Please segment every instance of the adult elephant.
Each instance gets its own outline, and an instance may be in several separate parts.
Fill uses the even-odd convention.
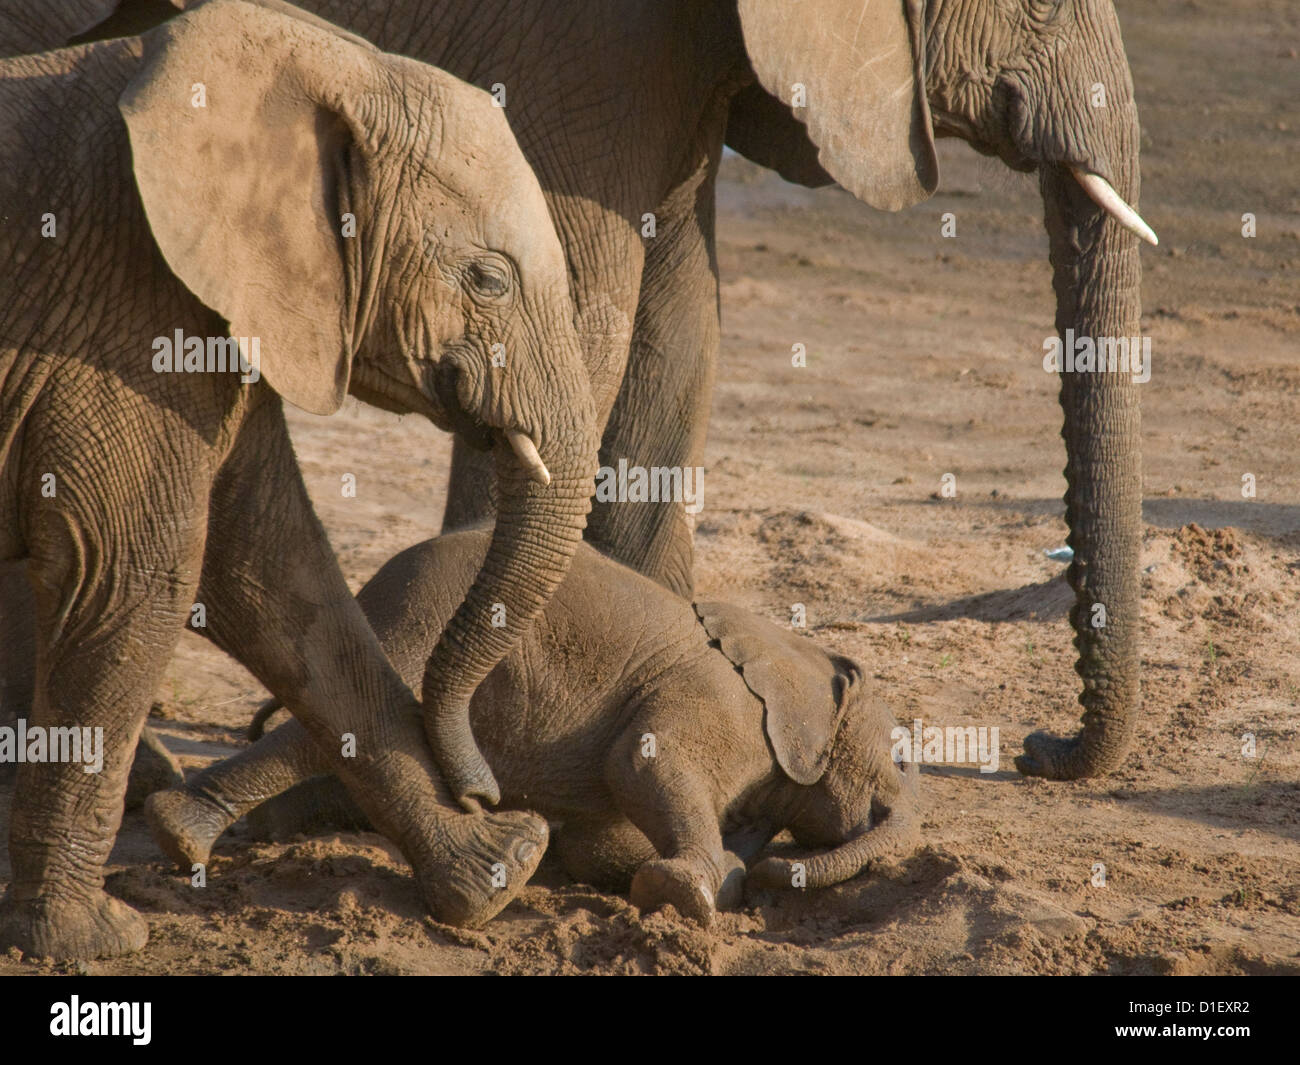
[[[203,606],[201,631],[287,701],[379,826],[404,850],[431,911],[452,924],[485,921],[515,895],[540,860],[547,825],[527,812],[460,813],[434,770],[415,698],[390,665],[347,586],[306,493],[282,414],[282,398],[319,415],[336,412],[348,392],[387,410],[418,413],[491,449],[501,508],[476,576],[431,653],[423,709],[440,763],[456,768],[469,732],[457,709],[523,634],[564,577],[585,525],[599,439],[561,249],[539,186],[492,99],[446,73],[257,5],[218,0],[146,35],[0,62],[0,258],[5,270],[0,319],[0,560],[23,560],[35,623],[35,695],[25,739],[0,736],[6,759],[22,746],[9,840],[14,875],[0,912],[0,946],[60,957],[110,955],[141,947],[148,932],[142,917],[103,891],[103,870],[121,814],[126,774],[152,695],[194,603]]]
[[[789,178],[813,185],[834,180],[874,207],[896,211],[926,198],[938,185],[934,135],[958,136],[1017,170],[1039,170],[1060,332],[1090,338],[1136,336],[1140,311],[1138,235],[1154,238],[1134,212],[1139,190],[1139,123],[1117,17],[1110,0],[526,0],[303,0],[302,6],[391,49],[433,62],[495,93],[543,186],[567,255],[603,437],[602,465],[699,466],[720,338],[714,234],[714,186],[724,141]],[[1133,733],[1140,700],[1138,672],[1140,477],[1138,392],[1127,373],[1062,374],[1071,583],[1084,724],[1075,738],[1030,735],[1017,765],[1024,773],[1071,779],[1106,772],[1119,764]],[[691,529],[682,505],[596,502],[587,532],[603,549],[685,595],[692,590]],[[483,516],[492,506],[468,449],[458,446],[445,527]]]

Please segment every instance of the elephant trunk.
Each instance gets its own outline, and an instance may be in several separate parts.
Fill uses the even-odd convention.
[[[1067,576],[1076,598],[1070,614],[1081,680],[1082,730],[1073,738],[1032,733],[1016,763],[1022,773],[1057,779],[1073,779],[1105,773],[1117,767],[1131,743],[1140,703],[1139,668],[1141,497],[1139,382],[1150,370],[1139,335],[1141,274],[1138,237],[1123,228],[1092,200],[1068,167],[1044,165],[1040,176],[1057,304],[1056,325],[1062,339],[1061,390],[1067,460],[1066,517],[1073,557]],[[1120,155],[1125,161],[1114,188],[1130,204],[1137,205],[1138,173],[1135,129],[1132,151]],[[1096,361],[1069,366],[1070,351],[1086,355],[1090,341]],[[1122,350],[1122,338],[1127,338],[1128,362],[1117,369],[1108,363]]]
[[[919,832],[919,821],[914,801],[901,799],[891,807],[882,809],[873,804],[871,826],[844,843],[822,854],[796,859],[770,857],[757,864],[747,875],[758,885],[774,889],[788,889],[792,887],[823,888],[844,882],[856,876],[873,860],[910,851],[916,844]],[[919,774],[917,763],[908,762],[903,768],[906,797],[914,796]]]
[[[426,733],[448,785],[463,802],[473,795],[493,803],[500,801],[497,786],[473,739],[469,715],[470,698],[489,673],[505,658],[546,605],[565,576],[584,531],[593,493],[598,440],[593,406],[585,379],[573,381],[571,389],[561,389],[556,374],[546,385],[565,422],[527,435],[540,445],[536,450],[509,440],[504,432],[495,449],[498,497],[496,524],[483,564],[427,661],[422,692]],[[549,483],[543,484],[539,466],[549,474]],[[572,360],[581,366],[576,344]]]

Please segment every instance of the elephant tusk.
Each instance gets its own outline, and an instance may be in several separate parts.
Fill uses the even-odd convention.
[[[1099,175],[1071,166],[1070,171],[1091,199],[1123,227],[1153,245],[1158,245],[1159,241],[1157,235],[1141,217],[1117,192],[1110,183]]]
[[[543,486],[548,486],[551,482],[551,475],[541,458],[534,442],[527,434],[516,430],[507,430],[505,435],[524,468],[532,479]]]

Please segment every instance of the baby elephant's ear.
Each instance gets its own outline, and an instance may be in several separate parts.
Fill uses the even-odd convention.
[[[765,704],[764,728],[777,762],[792,781],[804,785],[815,784],[825,772],[831,758],[831,745],[847,704],[848,683],[830,657],[809,639],[792,634],[738,607],[721,603],[695,603],[695,611],[710,638],[717,643],[722,654],[738,669],[751,692]]]
[[[332,414],[344,400],[353,356],[353,302],[345,262],[355,243],[342,238],[340,213],[357,209],[340,202],[347,194],[345,151],[358,140],[353,103],[374,79],[372,53],[312,24],[256,5],[220,0],[177,18],[147,35],[144,62],[118,102],[129,133],[136,183],[155,240],[169,267],[197,298],[228,321],[232,336],[258,339],[260,375],[287,400],[315,414]]]

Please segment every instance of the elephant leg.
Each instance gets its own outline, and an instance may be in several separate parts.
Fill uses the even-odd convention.
[[[41,730],[49,760],[35,761],[29,739],[27,761],[19,766],[9,833],[13,876],[0,916],[0,949],[14,945],[27,954],[65,958],[105,957],[140,949],[148,939],[148,924],[136,911],[105,893],[103,872],[121,820],[127,776],[151,700],[177,642],[195,590],[203,547],[205,493],[196,485],[148,482],[143,490],[119,492],[114,501],[113,520],[94,528],[80,519],[93,501],[86,486],[110,482],[111,471],[94,468],[94,458],[63,480],[58,498],[36,509],[27,539],[36,546],[28,563],[35,609],[36,682],[28,733]],[[75,760],[74,735],[80,740],[80,760]],[[155,516],[164,512],[172,519],[162,524]]]
[[[644,757],[641,744],[644,734],[673,735],[671,723],[656,728],[654,713],[643,714],[614,747],[605,771],[618,806],[651,843],[660,857],[641,863],[632,880],[630,899],[639,908],[649,911],[670,903],[683,915],[708,925],[716,908],[734,906],[742,893],[745,868],[739,858],[725,850],[713,797],[717,785],[704,770],[696,771],[688,757]],[[671,719],[677,721],[692,719],[681,707],[672,708]],[[708,706],[696,711],[706,720]]]
[[[373,825],[338,778],[331,774],[311,778],[268,800],[250,811],[247,818],[249,833],[254,840],[285,840],[297,835],[315,836],[333,832],[373,831]]]
[[[0,725],[13,726],[19,718],[30,720],[34,697],[36,640],[35,629],[35,609],[24,561],[0,565]],[[153,731],[145,724],[131,767],[125,799],[125,809],[129,811],[140,807],[151,792],[180,784],[184,778],[182,768]],[[8,782],[16,773],[17,763],[0,762],[0,782]]]
[[[164,852],[185,870],[195,863],[206,863],[216,839],[233,823],[262,805],[316,780],[330,772],[330,761],[298,720],[291,720],[239,753],[207,767],[181,786],[149,796],[145,813],[157,841]]]
[[[566,872],[572,879],[604,889],[623,892],[627,890],[638,868],[643,864],[656,859],[658,854],[643,832],[619,812],[578,819],[566,819],[555,840],[556,851]]]
[[[214,486],[200,597],[206,608],[206,635],[250,670],[304,725],[373,824],[397,843],[410,861],[426,903],[440,920],[465,926],[483,923],[505,906],[531,876],[544,851],[547,833],[544,820],[523,812],[459,813],[436,769],[426,741],[419,704],[391,666],[342,575],[309,498],[293,453],[278,397],[268,393],[246,418]],[[506,866],[506,888],[492,871],[497,862]]]
[[[687,489],[703,492],[695,471],[701,468],[720,340],[717,267],[715,251],[715,177],[722,136],[719,130],[717,143],[690,179],[677,187],[656,210],[656,235],[646,241],[646,256],[627,369],[604,432],[600,456],[603,479],[621,466],[675,470],[676,499],[657,502],[603,501],[600,480],[588,525],[588,538],[605,552],[687,598],[693,590],[693,518],[698,506],[684,497]],[[662,484],[662,476],[651,471],[650,476]]]
[[[127,811],[140,809],[150,794],[182,784],[184,780],[184,773],[179,763],[155,732],[146,723],[143,727],[132,761],[123,805]]]
[[[0,563],[0,726],[13,726],[19,718],[29,718],[34,699],[36,642],[34,604],[23,561]],[[0,765],[0,782],[10,782],[17,771],[17,763],[4,761]]]

